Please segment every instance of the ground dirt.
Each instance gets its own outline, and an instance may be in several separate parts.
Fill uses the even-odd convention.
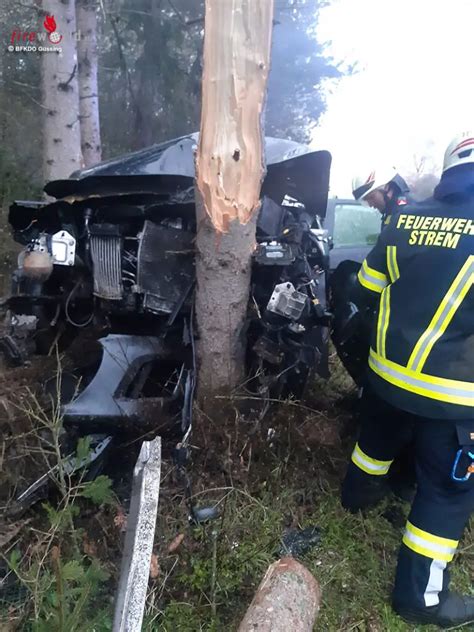
[[[173,442],[165,443],[161,496],[144,630],[192,632],[200,630],[235,631],[268,565],[280,556],[285,534],[294,529],[317,527],[321,540],[299,558],[322,584],[323,604],[315,630],[325,631],[401,632],[418,629],[405,624],[390,611],[389,595],[403,523],[409,508],[391,499],[364,515],[349,515],[340,508],[338,492],[357,430],[353,414],[357,401],[354,386],[333,356],[331,381],[314,380],[304,401],[275,404],[260,423],[253,422],[251,399],[243,416],[241,401],[226,402],[210,417],[196,411],[195,429],[192,436],[190,469],[193,483],[193,503],[199,506],[218,505],[219,519],[196,527],[188,522],[189,511],[172,457]],[[40,387],[57,368],[57,357],[36,360],[30,367],[3,372],[0,378],[0,415],[2,430],[0,501],[4,512],[0,532],[3,580],[0,584],[0,630],[111,631],[114,591],[117,581],[128,507],[131,473],[140,442],[127,440],[102,473],[111,478],[114,496],[96,498],[95,504],[88,498],[72,495],[67,502],[58,492],[21,515],[8,515],[14,496],[44,470],[45,459],[55,459],[46,447],[50,430],[30,411],[40,405],[49,417],[53,412]],[[474,528],[470,527],[453,568],[454,585],[471,592],[474,562]]]

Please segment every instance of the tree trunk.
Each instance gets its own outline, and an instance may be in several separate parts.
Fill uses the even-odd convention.
[[[79,106],[77,69],[75,0],[43,0],[42,7],[45,16],[53,16],[57,26],[55,33],[63,37],[56,46],[62,52],[41,52],[42,72],[43,125],[43,171],[45,181],[65,178],[82,166],[80,139]],[[47,39],[44,46],[54,47]]]
[[[268,569],[239,627],[237,632],[312,632],[317,617],[321,600],[321,591],[318,583],[310,572],[301,564],[291,557],[286,557],[272,564]]]
[[[245,363],[245,328],[249,293],[252,253],[255,247],[256,212],[259,207],[260,188],[264,173],[264,151],[261,118],[264,107],[270,58],[273,6],[273,0],[206,0],[202,108],[200,137],[196,160],[197,255],[196,260],[197,288],[196,312],[199,335],[199,386],[201,398],[220,392],[227,392],[238,384],[243,375]]]
[[[78,41],[78,69],[79,91],[79,104],[81,139],[81,146],[84,163],[86,168],[101,161],[101,142],[99,112],[98,83],[97,15],[98,7],[98,0],[76,0],[76,6]]]

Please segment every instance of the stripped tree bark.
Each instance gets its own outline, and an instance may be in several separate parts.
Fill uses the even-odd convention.
[[[76,0],[78,64],[80,128],[81,132],[81,146],[84,163],[86,167],[101,162],[101,141],[99,111],[98,84],[98,66],[97,25],[98,0]]]
[[[290,556],[279,560],[270,566],[261,582],[249,607],[239,627],[237,632],[312,632],[319,611],[321,599],[321,591],[318,583],[308,569]]]
[[[42,4],[45,26],[50,35],[50,41],[59,42],[52,44],[47,42],[49,48],[57,47],[59,52],[41,52],[42,76],[43,138],[43,164],[44,180],[48,180],[67,178],[71,173],[82,166],[80,138],[77,53],[76,48],[76,21],[74,0],[43,0]]]
[[[256,218],[262,181],[264,174],[264,141],[261,122],[265,99],[270,60],[273,7],[273,0],[206,0],[202,107],[200,137],[196,160],[197,255],[196,260],[197,288],[196,311],[199,334],[199,386],[201,398],[220,392],[227,392],[238,384],[243,375],[245,356],[245,327],[250,285],[251,259],[255,244]]]

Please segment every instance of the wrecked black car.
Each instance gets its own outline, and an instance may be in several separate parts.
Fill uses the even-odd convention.
[[[0,349],[11,363],[22,364],[32,354],[47,354],[57,345],[61,350],[87,331],[100,340],[101,352],[84,374],[78,395],[63,407],[64,424],[82,433],[105,433],[177,430],[182,435],[189,429],[196,371],[193,316],[195,211],[194,204],[194,150],[197,140],[196,133],[128,155],[73,174],[69,179],[46,184],[47,202],[16,202],[10,207],[9,220],[15,240],[23,246],[6,305],[8,310],[0,342]],[[248,385],[261,395],[300,397],[310,370],[328,376],[328,325],[326,277],[329,267],[329,238],[321,223],[326,211],[331,156],[327,151],[311,151],[308,147],[286,140],[266,138],[267,173],[263,185],[253,269],[248,334]]]

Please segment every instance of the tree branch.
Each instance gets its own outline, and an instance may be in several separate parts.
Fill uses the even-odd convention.
[[[204,17],[202,17],[192,20],[185,20],[174,4],[173,0],[167,0],[169,5],[180,21],[183,25],[184,26],[190,26],[200,22],[204,22]]]
[[[2,83],[7,86],[10,84],[19,85],[17,86],[23,87],[34,90],[40,90],[40,88],[41,87],[28,84],[11,79],[0,79],[0,83]]]
[[[77,64],[75,64],[73,68],[72,72],[69,78],[66,82],[62,82],[58,83],[58,89],[64,91],[68,91],[69,87],[69,85],[73,79],[75,77],[77,68]]]
[[[172,10],[176,15],[179,19],[182,24],[185,25],[187,24],[187,21],[183,18],[181,14],[176,8],[172,0],[168,0],[168,3]]]
[[[20,91],[19,94],[23,96],[28,99],[36,105],[43,109],[48,111],[51,108],[49,108],[26,93]]]
[[[136,99],[135,94],[133,90],[130,72],[127,64],[125,56],[123,50],[123,43],[119,32],[116,23],[118,18],[112,18],[111,16],[110,20],[115,37],[118,49],[120,63],[123,71],[125,75],[127,82],[127,87],[130,94],[131,101],[136,105]]]

